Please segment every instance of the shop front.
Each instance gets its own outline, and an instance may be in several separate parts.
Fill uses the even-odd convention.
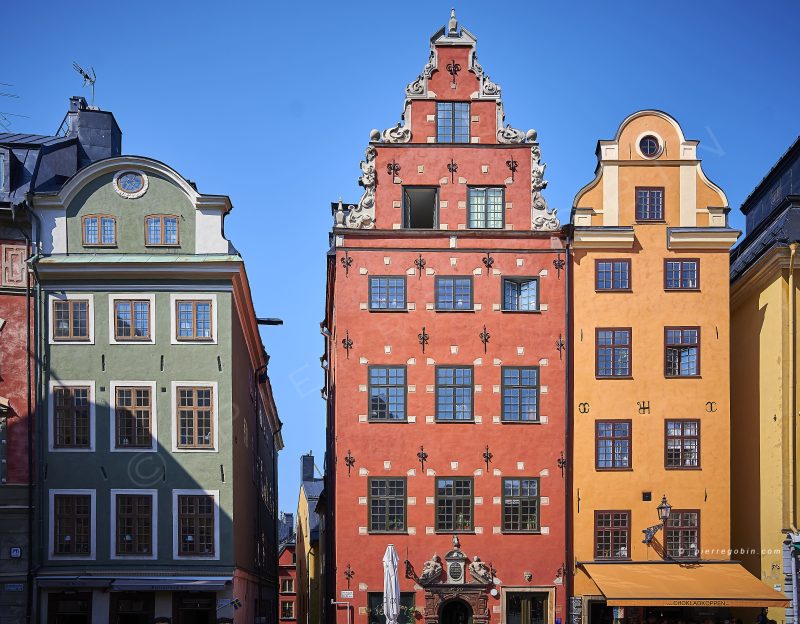
[[[588,563],[579,565],[579,570],[590,577],[597,589],[597,594],[576,597],[571,606],[573,624],[716,624],[735,619],[737,613],[730,610],[742,607],[787,607],[790,601],[782,594],[769,587],[753,576],[736,561],[704,562]]]

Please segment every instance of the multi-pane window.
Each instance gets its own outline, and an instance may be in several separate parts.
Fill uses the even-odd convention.
[[[171,215],[152,215],[145,218],[145,227],[146,245],[152,246],[163,245],[179,245],[179,232],[178,217]]]
[[[473,310],[472,293],[472,277],[436,277],[435,282],[436,310]]]
[[[666,420],[665,425],[665,468],[700,468],[700,420]]]
[[[53,300],[53,340],[89,341],[89,301],[81,299]]]
[[[369,530],[376,532],[402,532],[406,530],[406,480],[402,478],[369,478]]]
[[[214,534],[215,530],[214,498],[210,495],[178,495],[179,551],[179,556],[213,556],[215,552]]]
[[[436,420],[443,421],[468,421],[473,419],[473,367],[461,367],[439,366],[436,370]]]
[[[468,228],[479,228],[502,229],[504,224],[504,188],[468,188]]]
[[[150,387],[117,387],[115,408],[116,422],[116,448],[148,448],[152,447],[151,426],[152,403]]]
[[[282,578],[281,581],[281,593],[294,593],[295,590],[294,585],[294,579],[290,578]]]
[[[664,204],[663,202],[664,188],[648,188],[636,187],[636,220],[641,221],[660,221],[664,220]]]
[[[406,310],[406,281],[405,277],[381,277],[370,277],[369,282],[369,293],[370,301],[369,305],[371,310]]]
[[[538,410],[539,390],[539,367],[502,367],[502,421],[507,422],[539,422]]]
[[[281,601],[281,619],[290,620],[295,618],[294,605],[295,607],[294,601]]]
[[[595,287],[597,291],[626,291],[631,289],[631,262],[628,258],[619,260],[597,260],[595,263]]]
[[[665,373],[667,377],[685,377],[698,376],[700,372],[700,329],[696,327],[666,327],[665,332]]]
[[[678,510],[672,509],[664,530],[667,555],[674,559],[694,559],[700,556],[699,542],[700,536],[700,512],[696,510]]]
[[[116,218],[106,215],[89,215],[82,218],[82,241],[83,245],[92,246],[112,246],[116,244]]]
[[[53,499],[53,526],[54,530],[53,541],[53,554],[58,555],[68,555],[87,556],[91,554],[91,495],[73,494],[54,494]]]
[[[213,390],[209,387],[177,387],[178,437],[178,448],[209,449],[214,447],[213,430]]]
[[[90,448],[90,418],[89,387],[58,387],[53,390],[54,409],[53,413],[54,417],[53,429],[54,435],[54,448]]]
[[[444,532],[463,531],[473,531],[473,478],[452,477],[450,478],[437,478],[436,483],[436,530]]]
[[[369,371],[369,419],[383,421],[406,420],[406,368],[402,366],[370,366]]]
[[[150,300],[114,300],[114,307],[115,339],[131,341],[150,339]]]
[[[437,143],[470,143],[470,104],[466,102],[437,102]]]
[[[697,290],[699,287],[699,260],[695,259],[687,260],[665,260],[665,281],[664,285],[666,290]]]
[[[631,373],[631,330],[627,328],[597,328],[596,333],[596,377],[629,377]]]
[[[631,421],[627,420],[596,421],[596,469],[602,470],[631,469],[631,450],[632,445],[631,426]]]
[[[538,300],[538,279],[534,278],[503,278],[503,311],[535,311],[539,309]]]
[[[508,478],[503,480],[503,532],[531,532],[539,530],[539,511],[540,501],[539,478]]]
[[[119,494],[115,495],[116,503],[116,555],[130,555],[139,556],[152,554],[152,533],[153,527],[152,496],[148,494],[141,495],[135,494]]]
[[[595,511],[595,559],[630,559],[630,511]]]
[[[180,300],[176,302],[176,312],[177,336],[178,340],[209,340],[213,339],[212,332],[212,302],[207,300]]]

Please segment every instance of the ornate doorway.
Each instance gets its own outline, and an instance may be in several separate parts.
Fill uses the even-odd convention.
[[[439,624],[472,624],[472,608],[467,604],[460,600],[452,600],[442,606]]]

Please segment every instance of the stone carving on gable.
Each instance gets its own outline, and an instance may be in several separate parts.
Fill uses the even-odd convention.
[[[532,230],[556,230],[560,227],[560,223],[553,209],[549,209],[546,201],[542,193],[543,189],[547,187],[547,183],[544,179],[545,164],[541,162],[541,151],[539,145],[535,140],[536,136],[534,131],[532,138],[531,155],[531,181],[532,203]]]
[[[431,76],[433,72],[437,69],[437,56],[434,48],[432,49],[428,61],[424,67],[421,74],[413,81],[406,86],[406,95],[409,97],[427,97],[428,90],[427,87],[427,81]]]
[[[376,162],[377,151],[374,145],[369,144],[366,150],[366,159],[360,163],[362,174],[357,182],[364,188],[364,192],[357,205],[350,207],[349,211],[345,211],[340,202],[335,214],[335,226],[357,229],[373,229],[375,225],[375,187],[377,182],[376,169]]]
[[[381,136],[383,142],[390,143],[407,143],[411,141],[412,134],[410,126],[402,125],[402,122],[398,122],[398,124],[394,127],[384,130]]]
[[[500,86],[493,82],[485,72],[482,66],[478,61],[477,53],[474,49],[470,58],[471,69],[479,80],[480,88],[477,94],[477,99],[499,99],[501,94],[501,90]]]

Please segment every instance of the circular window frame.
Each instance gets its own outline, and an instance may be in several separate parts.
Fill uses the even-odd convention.
[[[636,140],[636,145],[637,153],[643,158],[647,160],[653,160],[661,156],[664,150],[664,142],[660,135],[652,131],[645,131],[638,136]],[[654,138],[658,144],[658,149],[654,155],[648,155],[643,152],[641,148],[641,144],[644,139],[649,137]]]
[[[142,170],[126,169],[116,173],[113,179],[113,186],[116,193],[122,197],[128,199],[135,199],[144,195],[147,191],[149,187],[149,182],[148,177]],[[140,175],[143,182],[142,188],[135,192],[129,192],[119,186],[119,179],[123,176],[128,174],[135,174]]]

